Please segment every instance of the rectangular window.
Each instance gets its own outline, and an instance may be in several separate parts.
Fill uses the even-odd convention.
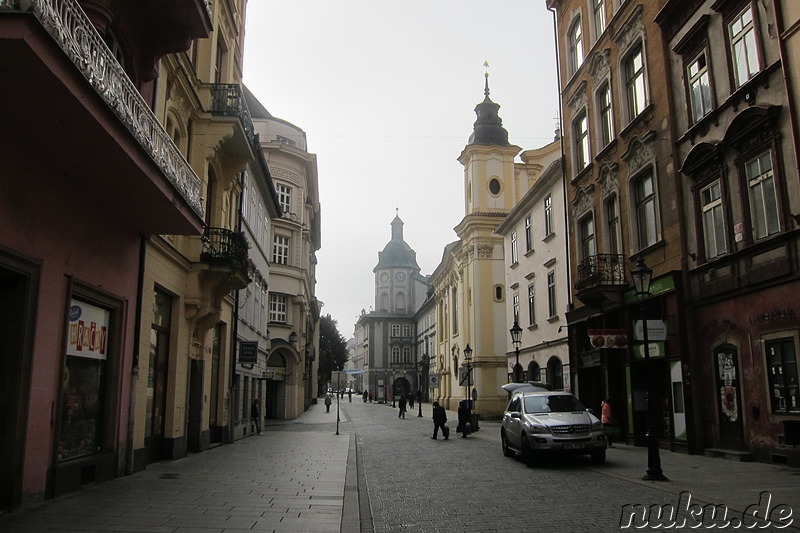
[[[403,324],[402,327],[402,333],[403,337],[411,337],[411,324]]]
[[[517,235],[516,231],[512,231],[511,236],[511,242],[510,246],[511,250],[511,265],[516,264],[518,261],[517,239]]]
[[[556,317],[557,315],[556,288],[555,271],[550,271],[547,275],[548,299],[548,305],[549,317]]]
[[[284,213],[291,212],[291,188],[282,184],[276,184],[276,190],[280,207]]]
[[[401,325],[397,323],[393,323],[392,325],[391,323],[391,336],[394,337],[400,337],[401,335]]]
[[[404,346],[402,349],[402,363],[405,364],[410,364],[412,361],[411,351],[411,347],[409,346]]]
[[[759,66],[752,6],[747,6],[729,25],[729,36],[735,83],[737,88],[740,87],[759,71]]]
[[[723,207],[721,197],[721,188],[720,181],[716,181],[701,190],[700,194],[701,198],[702,220],[704,236],[705,254],[706,259],[711,259],[726,253],[725,224],[723,213]]]
[[[512,311],[514,319],[514,322],[519,323],[520,300],[519,294],[515,292],[512,299],[512,304],[513,306]]]
[[[285,294],[271,293],[269,295],[269,318],[270,322],[285,323],[287,322],[287,298]]]
[[[772,400],[772,413],[779,413],[800,412],[800,388],[798,384],[798,368],[794,341],[791,337],[764,342],[768,361],[768,374],[770,389],[770,396]]]
[[[604,0],[593,0],[594,22],[595,30],[596,34],[596,38],[599,38],[606,28]]]
[[[638,243],[640,249],[643,249],[656,243],[657,239],[656,207],[655,192],[652,173],[649,171],[637,179],[634,185],[634,190]]]
[[[452,323],[453,335],[458,334],[458,328],[459,324],[458,319],[458,307],[457,292],[456,287],[452,288],[451,299],[452,304],[451,308],[452,316]]]
[[[579,228],[581,243],[581,259],[585,259],[597,255],[596,249],[594,223],[592,213],[580,219]]]
[[[547,195],[544,200],[545,229],[545,235],[547,236],[551,235],[554,231],[553,222],[553,212],[552,197],[551,195]]]
[[[279,264],[286,265],[288,264],[289,248],[289,237],[279,235],[275,235],[273,247],[273,264]]]
[[[525,230],[526,248],[526,252],[532,251],[532,223],[531,216],[529,215],[525,217]]]
[[[585,109],[577,116],[573,122],[573,137],[575,157],[575,168],[578,173],[588,165],[590,156],[590,151],[588,125],[588,121]]]
[[[532,283],[528,285],[528,301],[529,323],[531,325],[535,325],[536,321],[535,312],[535,285]]]
[[[702,50],[687,66],[687,71],[686,78],[689,86],[690,108],[693,122],[697,122],[710,112],[712,107],[710,80],[706,54],[706,50]]]
[[[609,253],[616,255],[621,253],[620,236],[620,226],[618,202],[616,196],[612,196],[605,201],[605,207],[607,230],[607,234],[609,246],[608,249]]]
[[[765,152],[749,161],[745,165],[746,176],[750,193],[750,201],[753,236],[755,240],[759,240],[779,232],[778,203],[771,156],[771,152]]]
[[[629,122],[635,118],[643,111],[646,106],[646,97],[644,59],[641,44],[626,59],[624,65],[628,118]]]
[[[597,93],[597,107],[599,115],[601,142],[603,147],[607,146],[614,138],[613,116],[611,92],[609,83],[605,82]]]

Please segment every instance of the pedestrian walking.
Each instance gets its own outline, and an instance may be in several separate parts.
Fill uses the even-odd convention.
[[[458,416],[458,421],[457,432],[462,432],[462,438],[466,438],[470,432],[471,426],[470,413],[469,404],[467,400],[460,400],[458,410],[457,412]]]
[[[441,428],[445,440],[449,439],[449,430],[446,425],[447,419],[446,410],[437,402],[433,402],[433,415],[432,415],[434,426],[434,430],[432,439],[436,440],[437,438],[439,429]]]
[[[329,394],[326,394],[325,400],[324,401],[326,408],[326,412],[330,412],[330,407],[332,402],[331,398]]]
[[[348,402],[351,403],[352,403],[352,393],[353,393],[352,389],[348,389],[347,393],[348,395]]]
[[[373,392],[370,390],[368,393],[368,398],[370,403],[374,402],[373,401]]]
[[[259,404],[260,402],[258,398],[255,398],[251,405],[251,418],[255,428],[256,433],[260,436],[262,435],[261,426],[260,413]]]
[[[406,397],[401,395],[399,402],[399,415],[398,413],[399,418],[405,418],[406,408],[407,403],[405,398]]]
[[[408,404],[410,409],[413,409],[414,407],[414,396],[410,391],[407,396],[408,398]]]
[[[608,398],[601,402],[601,421],[604,426],[609,448],[613,446],[613,429],[616,423],[612,412],[611,399]]]
[[[366,403],[368,398],[368,393],[366,389],[365,388],[362,394],[362,397],[363,403]]]

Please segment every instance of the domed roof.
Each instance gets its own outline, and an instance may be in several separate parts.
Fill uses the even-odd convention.
[[[498,114],[500,106],[489,99],[488,70],[485,75],[485,99],[475,107],[477,119],[473,126],[474,130],[469,139],[469,144],[509,146],[508,133],[502,125],[502,121]],[[488,63],[484,65],[488,67]]]
[[[379,258],[377,266],[373,270],[374,272],[380,269],[393,268],[410,268],[419,271],[420,269],[416,261],[416,252],[403,240],[403,222],[397,214],[391,224],[392,228],[392,238],[386,245],[382,251],[378,254]]]

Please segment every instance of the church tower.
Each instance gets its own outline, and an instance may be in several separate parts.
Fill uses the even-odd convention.
[[[458,301],[451,311],[458,314],[461,327],[458,350],[462,352],[467,344],[471,346],[473,372],[470,395],[476,395],[475,412],[484,417],[493,417],[502,414],[508,396],[500,387],[508,381],[506,349],[509,326],[506,322],[506,299],[504,239],[494,232],[528,189],[528,181],[526,172],[518,172],[514,160],[522,148],[509,143],[508,135],[498,114],[500,106],[489,99],[488,62],[485,77],[484,100],[475,107],[477,117],[469,142],[457,160],[464,166],[465,216],[455,229],[461,243],[454,264],[458,264]]]
[[[416,260],[416,252],[404,241],[403,232],[404,224],[398,213],[391,223],[391,239],[378,255],[378,263],[373,270],[375,277],[375,309],[379,312],[412,315],[424,300],[426,288],[424,282],[420,287],[420,269]]]

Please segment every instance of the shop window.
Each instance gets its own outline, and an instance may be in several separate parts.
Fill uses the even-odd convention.
[[[794,338],[782,338],[765,342],[772,407],[772,413],[793,413],[800,412],[800,390],[798,376],[798,369]]]

